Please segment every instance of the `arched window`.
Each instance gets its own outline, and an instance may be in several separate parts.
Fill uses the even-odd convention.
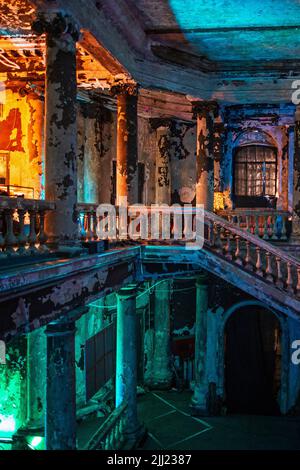
[[[265,206],[272,205],[271,201],[275,202],[277,187],[276,188],[277,176],[277,152],[276,148],[269,146],[252,144],[239,147],[236,150],[234,161],[234,187],[235,201],[237,206]]]

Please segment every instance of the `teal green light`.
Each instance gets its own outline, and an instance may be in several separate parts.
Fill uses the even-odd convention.
[[[300,4],[294,0],[266,0],[262,2],[257,0],[217,0],[213,2],[189,0],[168,0],[173,17],[172,22],[172,28],[180,28],[194,51],[216,61],[282,60],[300,58],[299,41]]]
[[[0,437],[1,435],[5,436],[10,435],[14,433],[16,429],[16,423],[15,419],[13,415],[7,416],[0,414]]]
[[[31,439],[30,444],[31,446],[35,448],[39,446],[42,443],[43,439],[41,436],[35,436]]]

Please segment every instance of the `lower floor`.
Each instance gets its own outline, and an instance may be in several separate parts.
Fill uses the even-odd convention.
[[[300,449],[300,363],[296,349],[300,336],[300,322],[275,310],[202,271],[197,277],[155,280],[141,284],[129,284],[114,292],[30,332],[18,335],[6,344],[6,360],[0,366],[0,445],[9,447],[14,439],[14,448],[57,449],[120,449],[125,445],[136,446],[139,442],[145,449]]]
[[[140,449],[151,450],[169,449],[174,450],[294,450],[300,450],[300,416],[273,416],[234,414],[224,416],[204,417],[199,418],[191,416],[190,412],[191,392],[185,391],[181,392],[171,391],[153,391],[139,398],[138,409],[140,417],[144,422],[148,430],[148,436]]]

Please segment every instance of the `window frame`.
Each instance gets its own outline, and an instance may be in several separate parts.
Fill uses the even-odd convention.
[[[271,207],[276,208],[277,196],[276,197],[278,184],[277,185],[278,171],[278,150],[275,146],[269,145],[264,145],[257,143],[252,143],[250,144],[236,147],[233,156],[233,190],[232,192],[234,201],[237,207]],[[246,170],[246,177],[245,181],[246,185],[246,193],[248,189],[249,184],[247,168],[249,164],[256,165],[261,165],[264,167],[263,190],[263,195],[251,195],[245,194],[243,195],[235,193],[237,189],[236,184],[236,177],[237,165],[243,165],[244,163]],[[272,150],[275,157],[274,161],[266,162],[265,159],[249,161],[247,156],[245,162],[237,162],[237,155],[239,151],[245,148],[249,148],[250,147],[255,147],[266,148]],[[265,193],[266,189],[266,171],[267,167],[275,164],[275,182],[274,195],[269,195]]]

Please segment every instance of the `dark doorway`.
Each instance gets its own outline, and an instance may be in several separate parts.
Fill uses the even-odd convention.
[[[228,413],[236,413],[270,415],[279,415],[279,409],[277,398],[280,385],[280,369],[281,357],[280,324],[277,318],[273,313],[258,306],[247,306],[235,312],[227,321],[225,329],[225,383],[226,401]]]

